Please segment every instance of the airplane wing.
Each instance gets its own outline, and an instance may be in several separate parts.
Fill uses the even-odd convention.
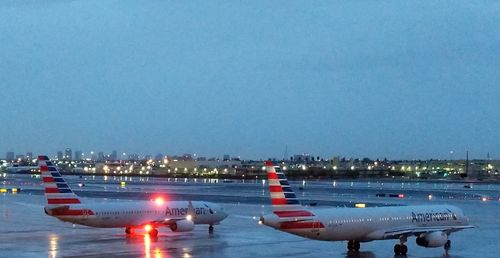
[[[133,223],[132,224],[133,227],[143,227],[147,225],[149,225],[159,227],[170,226],[180,221],[186,220],[186,218],[165,218],[167,219],[151,220],[140,220]]]
[[[153,223],[157,224],[161,224],[167,226],[169,226],[178,221],[185,220],[186,218],[168,218],[160,221],[156,221]]]
[[[475,228],[475,226],[471,226],[467,225],[469,226],[447,226],[425,227],[409,227],[397,228],[384,232],[384,238],[387,239],[391,239],[398,238],[401,236],[406,236],[417,235],[423,233],[433,232],[437,231],[441,231],[446,233],[450,233],[465,229],[471,228]]]

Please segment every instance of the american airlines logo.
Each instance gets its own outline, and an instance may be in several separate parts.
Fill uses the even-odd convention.
[[[185,216],[189,214],[189,208],[171,208],[167,206],[165,214],[168,216]],[[197,215],[203,215],[212,214],[214,213],[212,209],[208,208],[201,207],[199,208],[193,208],[194,214]]]
[[[447,221],[451,219],[456,220],[457,218],[455,214],[454,213],[442,212],[438,212],[432,213],[434,212],[420,213],[416,213],[412,212],[412,222],[424,222],[443,221]]]

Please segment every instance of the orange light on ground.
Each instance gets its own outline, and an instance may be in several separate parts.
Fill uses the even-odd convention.
[[[154,251],[154,257],[157,258],[161,258],[163,257],[162,252],[160,248],[156,247]]]
[[[154,202],[155,202],[157,206],[160,206],[164,204],[164,199],[162,197],[158,197],[156,198],[155,198]]]
[[[144,237],[144,252],[145,256],[143,257],[148,258],[152,257],[150,256],[151,240],[150,236],[147,233]]]
[[[148,224],[144,227],[144,228],[147,233],[148,233],[152,230],[152,226]]]

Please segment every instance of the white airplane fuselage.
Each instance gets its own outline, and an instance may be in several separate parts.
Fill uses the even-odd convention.
[[[306,218],[302,221],[300,217],[296,217],[294,222],[283,222],[276,214],[269,214],[263,217],[262,223],[276,229],[307,238],[319,240],[330,241],[356,240],[362,242],[395,238],[399,238],[386,233],[389,230],[403,230],[419,227],[437,228],[451,226],[465,226],[469,223],[468,219],[459,208],[449,205],[427,205],[425,206],[402,206],[359,208],[337,208],[315,209],[313,218]]]
[[[54,208],[47,207],[45,210],[47,214],[55,217],[63,221],[93,227],[111,228],[122,227],[129,227],[133,226],[140,227],[147,224],[154,224],[151,226],[162,226],[162,221],[167,222],[171,220],[185,220],[190,215],[189,219],[195,224],[206,224],[213,225],[217,224],[227,216],[220,206],[213,203],[207,202],[193,201],[191,208],[188,201],[166,201],[162,203],[157,203],[153,201],[136,201],[132,202],[84,203],[64,207]]]

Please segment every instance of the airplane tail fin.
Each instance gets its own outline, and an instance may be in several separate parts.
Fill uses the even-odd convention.
[[[301,206],[299,201],[291,187],[287,179],[279,166],[274,166],[272,161],[266,161],[265,164],[269,185],[271,198],[271,202],[274,212],[277,216],[281,218],[292,217],[311,217],[315,215],[302,206]]]
[[[40,155],[42,156],[38,156],[38,163],[41,173],[45,190],[45,195],[47,199],[47,203],[49,207],[54,207],[66,205],[76,204],[80,204],[81,202],[77,195],[72,191],[66,182],[62,177],[55,165],[51,162],[47,156]]]

